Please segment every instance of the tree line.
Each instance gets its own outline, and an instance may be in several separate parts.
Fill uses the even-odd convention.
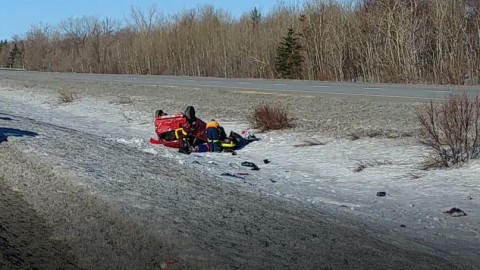
[[[155,6],[144,10],[132,7],[129,17],[125,21],[109,18],[84,17],[67,19],[56,25],[36,25],[23,35],[5,44],[0,44],[0,66],[21,66],[31,70],[73,72],[188,75],[199,76],[265,78],[286,78],[331,81],[346,81],[406,83],[465,84],[479,84],[480,77],[480,2],[476,0],[360,0],[351,2],[328,0],[311,0],[302,5],[290,5],[280,4],[264,15],[256,8],[236,19],[225,11],[208,5],[188,10],[169,16],[163,16]]]

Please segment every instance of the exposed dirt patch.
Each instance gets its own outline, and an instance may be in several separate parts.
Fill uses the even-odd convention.
[[[24,201],[20,193],[15,191],[5,182],[4,178],[0,174],[0,257],[0,269],[83,269],[76,265],[77,263],[75,258],[71,253],[71,249],[59,241],[51,240],[52,230],[46,224],[44,219],[38,216],[28,203]]]

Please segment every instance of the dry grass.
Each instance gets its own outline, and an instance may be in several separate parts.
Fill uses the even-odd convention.
[[[317,139],[308,139],[303,142],[303,143],[295,145],[293,146],[296,147],[304,147],[315,146],[319,146],[326,145],[326,143],[322,142]]]
[[[134,104],[133,99],[131,97],[127,96],[122,96],[118,98],[116,102],[121,105],[130,105]]]
[[[451,94],[447,100],[441,103],[434,103],[432,100],[417,112],[417,118],[421,126],[420,131],[421,135],[420,142],[431,150],[430,155],[425,160],[423,165],[424,169],[456,166],[469,161],[480,157],[480,98],[477,96],[473,98],[468,96],[465,91],[461,94]]]
[[[394,134],[393,133],[384,131],[371,129],[372,130],[356,130],[352,132],[348,135],[348,138],[353,141],[358,140],[362,138],[369,138],[388,137],[399,137]]]
[[[59,104],[62,104],[71,103],[80,98],[78,94],[75,92],[73,91],[63,90],[59,92],[58,100]]]
[[[353,141],[358,140],[362,138],[374,138],[391,136],[393,137],[396,135],[390,135],[390,133],[385,133],[379,130],[357,130],[348,134],[348,138]]]
[[[386,159],[382,161],[380,160],[375,159],[363,160],[353,159],[357,161],[357,166],[353,171],[353,172],[358,173],[363,171],[364,169],[374,167],[385,166],[394,164],[392,162],[392,161]]]
[[[358,132],[351,132],[347,137],[351,140],[353,141],[358,140],[362,138],[362,134],[361,134]]]
[[[365,130],[355,130],[347,134],[347,138],[353,141],[358,140],[362,138],[384,138],[393,139],[410,137],[414,136],[414,135],[413,131],[404,131],[388,129],[382,129],[384,130],[376,129],[369,129]]]
[[[406,177],[410,178],[408,179],[416,180],[421,178],[425,175],[416,173],[410,172],[406,174]]]
[[[263,103],[255,107],[251,116],[250,117],[250,121],[253,127],[254,128],[258,129],[262,132],[274,130],[280,130],[292,128],[294,127],[293,119],[289,117],[288,110],[286,106]]]

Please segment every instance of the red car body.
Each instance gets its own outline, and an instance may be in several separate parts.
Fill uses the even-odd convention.
[[[189,137],[205,142],[207,141],[206,128],[206,123],[199,118],[195,118],[194,121],[190,123],[184,113],[177,113],[179,114],[167,115],[161,115],[156,117],[154,123],[155,129],[158,139],[151,138],[150,141],[153,144],[161,144],[167,147],[176,148],[181,148],[183,145],[183,137]],[[186,133],[180,133],[183,136],[178,139],[175,135],[175,131],[182,128]]]

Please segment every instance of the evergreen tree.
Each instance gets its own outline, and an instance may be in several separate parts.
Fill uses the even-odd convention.
[[[13,48],[12,51],[11,51],[7,61],[7,67],[12,68],[16,67],[15,66],[16,60],[21,54],[21,53],[16,43],[15,43]]]
[[[254,8],[250,13],[250,17],[253,23],[254,27],[255,27],[260,23],[262,19],[262,15],[260,11],[255,7]]]
[[[301,78],[302,74],[302,67],[304,60],[302,53],[303,47],[300,42],[299,35],[295,33],[293,27],[289,27],[288,31],[287,36],[283,37],[283,41],[282,41],[277,49],[277,53],[275,61],[275,65],[277,74],[277,77],[287,79],[297,79]]]
[[[0,40],[0,53],[4,47],[6,47],[8,42],[6,41],[8,40]]]

